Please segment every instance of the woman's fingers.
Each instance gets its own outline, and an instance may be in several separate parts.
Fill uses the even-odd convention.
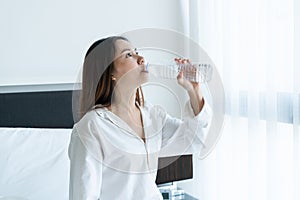
[[[177,64],[181,64],[190,63],[190,59],[176,58],[174,59]]]
[[[191,66],[190,66],[186,68],[185,67],[181,68],[180,66],[179,71],[177,78],[178,83],[188,91],[196,87],[198,87],[199,83],[193,82],[190,81],[185,78],[185,74],[188,74],[188,76],[196,76],[197,70],[197,69],[192,67],[191,59],[190,61],[190,59],[176,58],[174,60],[178,65],[183,64],[191,64]]]

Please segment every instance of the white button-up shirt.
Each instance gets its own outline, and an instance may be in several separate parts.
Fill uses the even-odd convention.
[[[140,107],[144,129],[145,137],[145,142],[120,118],[105,108],[100,108],[94,109],[85,114],[83,118],[74,125],[69,148],[69,157],[71,162],[69,195],[71,200],[138,200],[162,200],[162,196],[159,191],[155,183],[158,164],[158,157],[172,156],[192,153],[201,151],[208,131],[212,113],[206,102],[201,112],[195,117],[189,101],[186,105],[183,120],[171,117],[159,106],[154,106],[145,102],[144,107]]]

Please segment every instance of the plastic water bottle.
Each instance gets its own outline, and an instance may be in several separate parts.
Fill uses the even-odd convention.
[[[147,62],[146,62],[145,66],[145,70],[147,70],[149,74],[157,78],[170,79],[176,79],[179,72],[180,71],[182,71],[185,78],[190,81],[193,82],[205,83],[210,81],[212,77],[212,68],[210,64],[203,63],[199,63],[195,64],[195,63],[173,64],[168,65],[158,64],[154,64]]]

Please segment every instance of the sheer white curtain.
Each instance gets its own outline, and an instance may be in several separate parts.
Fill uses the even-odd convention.
[[[295,54],[299,52],[298,39],[296,21],[300,19],[296,14],[296,3],[292,0],[243,0],[239,1],[233,0],[193,0],[189,1],[181,1],[182,13],[184,17],[184,32],[200,44],[207,52],[215,63],[222,78],[225,89],[226,99],[226,120],[221,139],[212,153],[204,160],[196,161],[195,176],[193,186],[186,187],[201,200],[299,200],[300,196],[300,138],[299,134],[300,110],[300,72],[299,59]]]

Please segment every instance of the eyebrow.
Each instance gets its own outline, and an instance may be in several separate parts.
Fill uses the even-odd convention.
[[[121,52],[121,54],[125,52],[126,51],[131,51],[133,49],[125,48],[127,49],[123,49]],[[136,49],[138,48],[134,48],[134,51],[138,50]]]

